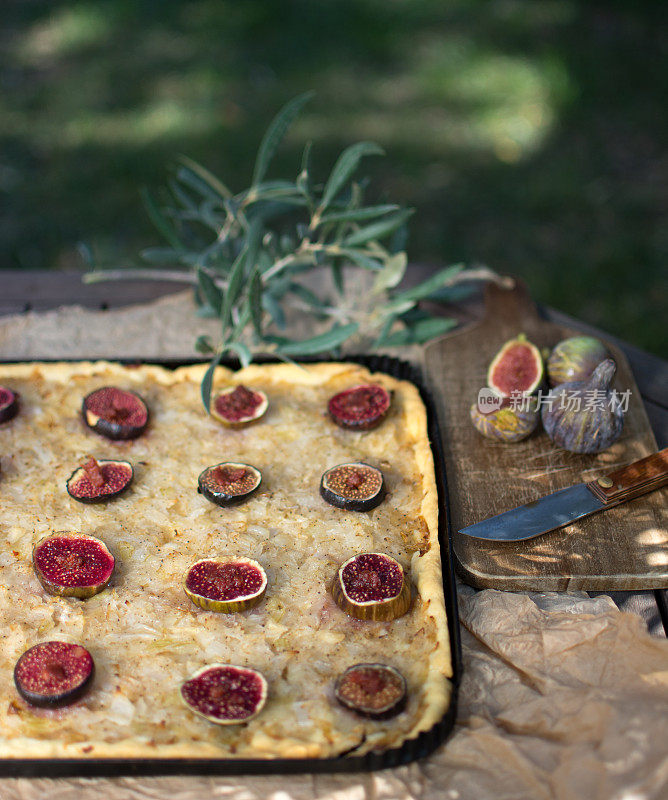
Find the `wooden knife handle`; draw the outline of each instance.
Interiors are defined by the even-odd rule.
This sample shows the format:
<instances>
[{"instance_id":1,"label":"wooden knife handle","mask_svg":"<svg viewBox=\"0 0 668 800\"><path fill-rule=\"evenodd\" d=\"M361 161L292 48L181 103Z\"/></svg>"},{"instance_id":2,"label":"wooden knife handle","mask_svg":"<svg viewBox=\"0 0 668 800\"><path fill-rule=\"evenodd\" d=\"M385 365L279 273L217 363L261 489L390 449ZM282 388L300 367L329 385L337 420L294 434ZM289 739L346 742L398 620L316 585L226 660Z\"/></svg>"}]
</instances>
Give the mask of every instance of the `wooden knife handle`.
<instances>
[{"instance_id":1,"label":"wooden knife handle","mask_svg":"<svg viewBox=\"0 0 668 800\"><path fill-rule=\"evenodd\" d=\"M668 484L668 447L663 450L632 463L586 484L593 494L607 506L616 505L638 497Z\"/></svg>"}]
</instances>

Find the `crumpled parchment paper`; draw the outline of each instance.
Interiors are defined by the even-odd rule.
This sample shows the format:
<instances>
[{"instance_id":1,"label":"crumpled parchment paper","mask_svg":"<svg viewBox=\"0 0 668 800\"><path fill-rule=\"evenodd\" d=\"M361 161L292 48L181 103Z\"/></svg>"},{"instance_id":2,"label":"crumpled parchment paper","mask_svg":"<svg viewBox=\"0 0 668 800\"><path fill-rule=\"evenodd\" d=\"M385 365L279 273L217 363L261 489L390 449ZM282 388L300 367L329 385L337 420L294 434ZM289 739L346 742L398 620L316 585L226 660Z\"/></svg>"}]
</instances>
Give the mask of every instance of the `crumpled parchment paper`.
<instances>
[{"instance_id":1,"label":"crumpled parchment paper","mask_svg":"<svg viewBox=\"0 0 668 800\"><path fill-rule=\"evenodd\" d=\"M445 745L423 762L371 774L206 777L186 776L98 779L0 779L1 800L86 800L103 797L107 800L199 800L221 798L228 800L356 800L525 800L664 800L668 795L668 639L650 636L639 616L621 612L606 595L591 598L583 593L512 593L487 590L479 592L460 584L459 596L464 668L455 729ZM193 317L187 297L182 295L111 313L72 309L0 319L0 357L7 359L104 356L191 357L194 338L208 326Z\"/></svg>"}]
</instances>

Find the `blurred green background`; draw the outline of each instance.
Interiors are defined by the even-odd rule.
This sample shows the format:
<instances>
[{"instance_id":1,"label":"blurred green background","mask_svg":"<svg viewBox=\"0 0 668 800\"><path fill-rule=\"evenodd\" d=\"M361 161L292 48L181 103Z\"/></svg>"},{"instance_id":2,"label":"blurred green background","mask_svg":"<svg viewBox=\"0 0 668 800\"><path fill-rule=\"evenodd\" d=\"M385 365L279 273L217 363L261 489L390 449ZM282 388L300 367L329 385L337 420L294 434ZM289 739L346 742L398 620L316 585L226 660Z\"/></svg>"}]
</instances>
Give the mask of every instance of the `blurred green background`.
<instances>
[{"instance_id":1,"label":"blurred green background","mask_svg":"<svg viewBox=\"0 0 668 800\"><path fill-rule=\"evenodd\" d=\"M176 156L183 153L203 163L238 191L248 183L259 138L273 115L288 98L312 87L317 93L279 154L270 177L294 176L304 140L313 137L316 172L324 178L340 148L361 138L377 140L388 156L367 161L373 198L415 206L408 249L412 261L485 263L498 271L522 275L536 298L661 355L667 352L668 171L668 48L666 3L578 2L571 0L285 0L274 2L227 0L98 0L62 2L3 0L0 39L0 249L3 268L84 268L76 243L86 242L103 265L130 264L140 248L160 241L143 210L138 189L163 185Z\"/></svg>"}]
</instances>

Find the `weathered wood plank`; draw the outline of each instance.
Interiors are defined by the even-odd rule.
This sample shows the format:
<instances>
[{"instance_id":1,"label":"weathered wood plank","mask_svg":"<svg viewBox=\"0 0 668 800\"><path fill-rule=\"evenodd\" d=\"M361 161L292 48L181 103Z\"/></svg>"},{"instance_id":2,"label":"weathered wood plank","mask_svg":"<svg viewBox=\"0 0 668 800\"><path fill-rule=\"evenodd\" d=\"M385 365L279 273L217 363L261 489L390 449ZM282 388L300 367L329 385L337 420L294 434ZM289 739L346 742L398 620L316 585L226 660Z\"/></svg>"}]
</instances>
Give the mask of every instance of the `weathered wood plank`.
<instances>
[{"instance_id":1,"label":"weathered wood plank","mask_svg":"<svg viewBox=\"0 0 668 800\"><path fill-rule=\"evenodd\" d=\"M574 455L552 445L543 430L512 446L484 439L469 422L469 408L484 384L488 363L503 342L523 332L540 347L549 346L574 333L571 329L542 320L525 290L505 291L489 285L487 314L480 324L427 346L425 353L427 371L439 403L444 439L453 531L532 500L543 495L597 476L656 451L656 446L633 375L622 353L611 344L611 351L618 364L617 386L633 391L622 437L601 455ZM632 590L662 588L668 585L668 533L666 527L666 490L659 491L533 540L515 543L486 542L454 533L454 549L463 578L474 586L513 590Z\"/></svg>"}]
</instances>

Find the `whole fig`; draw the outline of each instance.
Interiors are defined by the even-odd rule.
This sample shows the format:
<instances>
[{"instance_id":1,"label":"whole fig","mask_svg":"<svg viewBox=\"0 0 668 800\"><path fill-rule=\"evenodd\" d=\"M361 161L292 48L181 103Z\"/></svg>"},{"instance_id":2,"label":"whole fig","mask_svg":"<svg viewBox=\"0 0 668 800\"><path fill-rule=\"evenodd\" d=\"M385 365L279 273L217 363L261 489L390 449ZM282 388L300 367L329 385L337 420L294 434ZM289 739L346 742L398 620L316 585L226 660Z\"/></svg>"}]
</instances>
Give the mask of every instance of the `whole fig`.
<instances>
[{"instance_id":1,"label":"whole fig","mask_svg":"<svg viewBox=\"0 0 668 800\"><path fill-rule=\"evenodd\" d=\"M541 413L544 429L552 441L558 446L575 453L598 453L608 448L618 439L622 432L624 421L622 405L614 392L609 388L616 370L616 363L611 359L605 359L596 367L589 380L566 382L552 389L545 399Z\"/></svg>"},{"instance_id":2,"label":"whole fig","mask_svg":"<svg viewBox=\"0 0 668 800\"><path fill-rule=\"evenodd\" d=\"M566 382L587 380L591 375L598 364L609 356L606 347L600 340L590 336L575 336L561 341L554 347L547 360L548 381L551 388Z\"/></svg>"}]
</instances>

